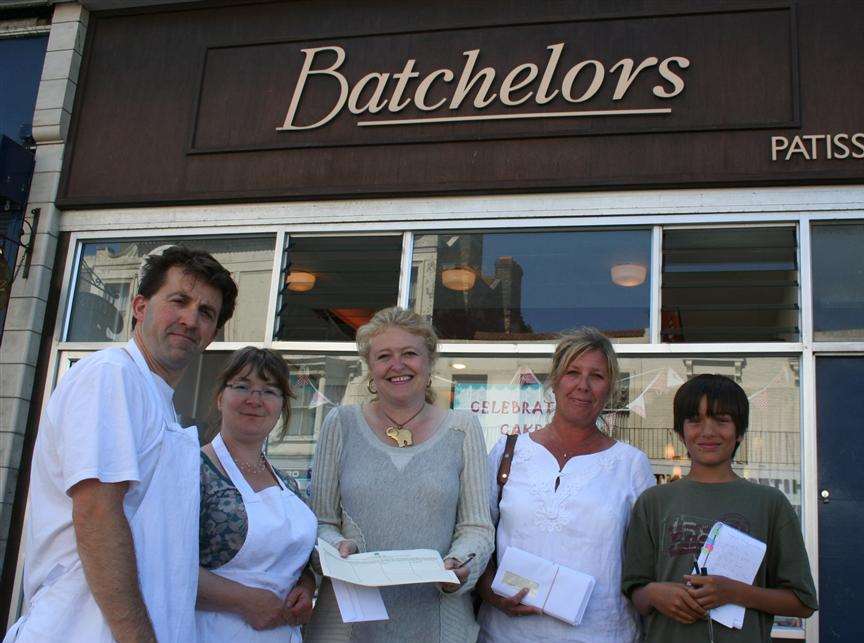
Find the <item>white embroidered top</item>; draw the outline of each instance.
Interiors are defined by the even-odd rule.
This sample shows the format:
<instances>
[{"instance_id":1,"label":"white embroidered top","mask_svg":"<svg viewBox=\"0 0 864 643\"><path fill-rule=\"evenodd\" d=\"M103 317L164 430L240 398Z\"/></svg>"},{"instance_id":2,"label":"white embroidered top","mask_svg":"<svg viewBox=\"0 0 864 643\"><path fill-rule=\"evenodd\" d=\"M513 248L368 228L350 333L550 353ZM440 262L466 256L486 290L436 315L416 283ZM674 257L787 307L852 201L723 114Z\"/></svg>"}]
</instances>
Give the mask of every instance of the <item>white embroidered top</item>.
<instances>
[{"instance_id":1,"label":"white embroidered top","mask_svg":"<svg viewBox=\"0 0 864 643\"><path fill-rule=\"evenodd\" d=\"M637 497L655 482L648 459L642 451L619 441L603 452L570 458L560 472L556 458L544 447L525 434L518 437L509 480L504 488L497 533L498 561L510 544L593 576L597 582L580 625L573 626L545 615L510 617L489 605L483 604L479 617L481 632L479 641L511 642L524 641L581 641L593 643L626 643L638 641L639 631L635 612L621 592L621 569L624 538L632 507ZM502 438L489 455L489 490L493 521L498 517L497 473L504 447Z\"/></svg>"}]
</instances>

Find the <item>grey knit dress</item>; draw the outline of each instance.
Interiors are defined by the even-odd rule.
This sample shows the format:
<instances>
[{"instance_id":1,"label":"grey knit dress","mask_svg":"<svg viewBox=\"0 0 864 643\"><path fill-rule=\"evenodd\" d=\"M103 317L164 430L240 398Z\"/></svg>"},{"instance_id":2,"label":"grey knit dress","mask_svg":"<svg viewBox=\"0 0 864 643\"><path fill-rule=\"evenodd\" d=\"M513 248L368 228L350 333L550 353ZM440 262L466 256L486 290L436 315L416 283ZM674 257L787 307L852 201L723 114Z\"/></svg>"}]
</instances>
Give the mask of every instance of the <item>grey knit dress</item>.
<instances>
[{"instance_id":1,"label":"grey knit dress","mask_svg":"<svg viewBox=\"0 0 864 643\"><path fill-rule=\"evenodd\" d=\"M475 641L477 631L468 594L492 553L494 532L489 518L485 449L480 425L471 414L449 411L431 437L416 446L402 449L384 444L368 425L359 406L336 407L325 420L317 446L312 477L312 507L319 520L319 537L334 545L344 539L354 540L361 551L431 548L461 561L474 552L468 582L452 595L441 592L433 583L381 588L389 620L342 626L328 581L322 589L313 622L304 635L306 641L346 640L368 642L425 641Z\"/></svg>"}]
</instances>

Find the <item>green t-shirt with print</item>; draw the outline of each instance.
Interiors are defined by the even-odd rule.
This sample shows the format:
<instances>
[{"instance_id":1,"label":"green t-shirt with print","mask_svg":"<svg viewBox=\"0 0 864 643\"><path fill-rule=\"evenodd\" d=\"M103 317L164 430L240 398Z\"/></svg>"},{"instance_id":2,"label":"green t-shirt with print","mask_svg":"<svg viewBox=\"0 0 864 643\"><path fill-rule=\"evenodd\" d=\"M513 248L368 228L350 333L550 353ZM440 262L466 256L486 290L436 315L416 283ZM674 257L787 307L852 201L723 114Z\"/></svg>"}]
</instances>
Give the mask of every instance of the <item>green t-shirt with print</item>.
<instances>
[{"instance_id":1,"label":"green t-shirt with print","mask_svg":"<svg viewBox=\"0 0 864 643\"><path fill-rule=\"evenodd\" d=\"M767 544L767 550L754 582L755 586L791 589L804 605L817 610L816 593L804 545L799 521L791 505L779 490L740 479L724 483L701 483L686 479L647 489L634 505L627 536L622 574L622 591L629 597L634 589L652 582L682 582L683 575L691 573L694 559L698 555L710 529L716 521L721 521ZM645 619L646 641L654 643L690 643L708 640L707 622L701 620L687 626L654 611ZM774 616L747 608L743 629L730 629L714 621L714 643L760 643L769 641Z\"/></svg>"}]
</instances>

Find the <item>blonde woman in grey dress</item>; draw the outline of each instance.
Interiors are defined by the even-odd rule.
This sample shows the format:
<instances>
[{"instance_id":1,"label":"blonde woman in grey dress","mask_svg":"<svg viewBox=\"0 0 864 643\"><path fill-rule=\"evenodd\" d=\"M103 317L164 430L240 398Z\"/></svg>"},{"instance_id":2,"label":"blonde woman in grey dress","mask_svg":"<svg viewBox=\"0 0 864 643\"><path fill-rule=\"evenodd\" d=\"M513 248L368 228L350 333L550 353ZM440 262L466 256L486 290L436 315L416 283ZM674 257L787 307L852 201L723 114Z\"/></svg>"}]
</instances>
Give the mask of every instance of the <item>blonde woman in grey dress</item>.
<instances>
[{"instance_id":1,"label":"blonde woman in grey dress","mask_svg":"<svg viewBox=\"0 0 864 643\"><path fill-rule=\"evenodd\" d=\"M308 641L342 640L367 642L426 641L454 642L475 641L478 629L473 615L470 592L493 550L493 533L486 494L486 456L481 427L474 416L433 405L430 386L438 339L429 324L414 312L392 308L379 311L357 334L358 351L368 366L372 402L333 409L322 426L312 473L312 507L319 519L318 534L345 555L367 551L429 548L439 551L448 567L455 572L461 583L441 586L421 584L382 588L382 595L390 620L343 625L328 580L321 588L316 612L303 638Z\"/></svg>"}]
</instances>

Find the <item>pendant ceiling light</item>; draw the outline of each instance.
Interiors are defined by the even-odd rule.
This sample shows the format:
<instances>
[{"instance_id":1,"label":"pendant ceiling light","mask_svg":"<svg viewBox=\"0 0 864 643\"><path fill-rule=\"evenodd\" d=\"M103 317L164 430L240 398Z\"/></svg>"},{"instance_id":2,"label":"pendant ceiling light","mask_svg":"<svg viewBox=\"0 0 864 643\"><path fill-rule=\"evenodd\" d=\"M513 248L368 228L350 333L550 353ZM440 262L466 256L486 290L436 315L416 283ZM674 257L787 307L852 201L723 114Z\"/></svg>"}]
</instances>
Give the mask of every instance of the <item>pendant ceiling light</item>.
<instances>
[{"instance_id":1,"label":"pendant ceiling light","mask_svg":"<svg viewBox=\"0 0 864 643\"><path fill-rule=\"evenodd\" d=\"M475 285L477 274L472 268L465 266L456 266L447 268L442 271L442 282L445 287L452 290L461 292L470 290Z\"/></svg>"},{"instance_id":2,"label":"pendant ceiling light","mask_svg":"<svg viewBox=\"0 0 864 643\"><path fill-rule=\"evenodd\" d=\"M306 292L312 289L316 282L316 276L310 272L300 271L291 271L286 278L286 283L288 290L295 292Z\"/></svg>"}]
</instances>

